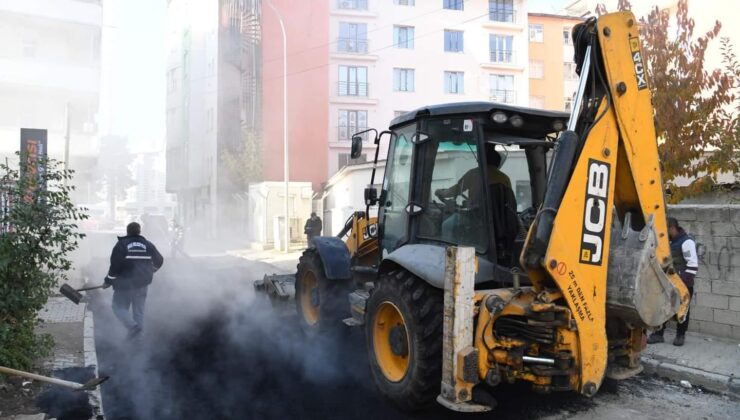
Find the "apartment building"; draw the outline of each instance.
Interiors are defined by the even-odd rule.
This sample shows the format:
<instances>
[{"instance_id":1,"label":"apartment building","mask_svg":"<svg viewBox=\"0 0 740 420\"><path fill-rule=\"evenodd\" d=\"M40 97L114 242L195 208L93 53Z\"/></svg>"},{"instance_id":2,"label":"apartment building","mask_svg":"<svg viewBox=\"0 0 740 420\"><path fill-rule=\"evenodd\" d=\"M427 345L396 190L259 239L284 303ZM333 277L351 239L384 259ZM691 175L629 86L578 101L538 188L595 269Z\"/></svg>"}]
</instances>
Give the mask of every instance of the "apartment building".
<instances>
[{"instance_id":1,"label":"apartment building","mask_svg":"<svg viewBox=\"0 0 740 420\"><path fill-rule=\"evenodd\" d=\"M576 17L536 13L528 13L529 71L529 106L534 108L563 111L570 111L577 88L578 78L574 61L574 52L571 34L572 28L584 19Z\"/></svg>"},{"instance_id":2,"label":"apartment building","mask_svg":"<svg viewBox=\"0 0 740 420\"><path fill-rule=\"evenodd\" d=\"M167 192L176 194L178 201L177 215L195 234L218 235L217 227L228 227L227 221L232 214L239 191L234 185L229 166L224 164L225 155L237 149L248 131L259 131L261 121L259 101L262 97L259 90L261 74L259 24L260 4L259 0L221 0L208 2L197 0L169 0L168 4L167 109L166 184Z\"/></svg>"},{"instance_id":3,"label":"apartment building","mask_svg":"<svg viewBox=\"0 0 740 420\"><path fill-rule=\"evenodd\" d=\"M394 117L404 112L429 104L464 101L489 101L525 105L529 102L527 67L528 53L526 0L331 0L329 26L330 49L329 54L328 177L349 163L357 163L373 159L374 149L369 142L364 149L366 154L353 162L349 158L351 134L369 127L385 129Z\"/></svg>"},{"instance_id":4,"label":"apartment building","mask_svg":"<svg viewBox=\"0 0 740 420\"><path fill-rule=\"evenodd\" d=\"M94 198L92 172L96 159L95 146L101 74L101 30L103 22L103 8L101 0L58 0L54 1L36 0L0 0L0 158L14 159L14 153L20 149L20 128L48 129L48 151L51 158L64 159L65 137L69 137L70 166L78 171L74 182L79 188L72 195L77 202L90 203Z\"/></svg>"}]
</instances>

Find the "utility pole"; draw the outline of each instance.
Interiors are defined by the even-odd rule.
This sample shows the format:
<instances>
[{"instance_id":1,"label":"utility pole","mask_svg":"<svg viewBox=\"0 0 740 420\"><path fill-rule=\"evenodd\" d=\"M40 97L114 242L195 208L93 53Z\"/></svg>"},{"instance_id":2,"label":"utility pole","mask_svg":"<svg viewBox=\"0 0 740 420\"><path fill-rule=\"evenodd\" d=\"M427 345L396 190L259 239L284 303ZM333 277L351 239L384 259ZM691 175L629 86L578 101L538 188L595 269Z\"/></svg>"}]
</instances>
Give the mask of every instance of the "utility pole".
<instances>
[{"instance_id":1,"label":"utility pole","mask_svg":"<svg viewBox=\"0 0 740 420\"><path fill-rule=\"evenodd\" d=\"M287 40L285 27L283 19L280 13L275 7L271 0L267 0L267 4L273 10L277 17L279 22L282 34L283 60L283 130L284 156L284 187L285 197L284 204L285 226L284 236L285 252L288 253L290 245L289 205L289 153L288 130L288 107L287 84L288 71L287 70Z\"/></svg>"}]
</instances>

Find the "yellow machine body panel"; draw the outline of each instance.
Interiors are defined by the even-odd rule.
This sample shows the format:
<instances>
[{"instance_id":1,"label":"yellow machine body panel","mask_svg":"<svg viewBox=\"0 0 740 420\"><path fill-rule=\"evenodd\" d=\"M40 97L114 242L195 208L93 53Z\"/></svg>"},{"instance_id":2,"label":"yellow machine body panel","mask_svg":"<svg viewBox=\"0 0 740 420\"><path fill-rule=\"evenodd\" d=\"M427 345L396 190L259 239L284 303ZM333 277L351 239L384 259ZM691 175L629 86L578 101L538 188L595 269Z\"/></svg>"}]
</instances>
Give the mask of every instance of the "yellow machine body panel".
<instances>
[{"instance_id":1,"label":"yellow machine body panel","mask_svg":"<svg viewBox=\"0 0 740 420\"><path fill-rule=\"evenodd\" d=\"M551 238L545 260L548 272L562 293L573 315L578 331L578 353L576 357L581 373L579 390L584 391L583 387L600 385L606 368L608 344L605 327L606 317L606 287L612 217L611 201L614 193L616 157L615 151L618 144L617 129L613 114L608 111L601 120L592 130L576 165L570 182L555 220Z\"/></svg>"}]
</instances>

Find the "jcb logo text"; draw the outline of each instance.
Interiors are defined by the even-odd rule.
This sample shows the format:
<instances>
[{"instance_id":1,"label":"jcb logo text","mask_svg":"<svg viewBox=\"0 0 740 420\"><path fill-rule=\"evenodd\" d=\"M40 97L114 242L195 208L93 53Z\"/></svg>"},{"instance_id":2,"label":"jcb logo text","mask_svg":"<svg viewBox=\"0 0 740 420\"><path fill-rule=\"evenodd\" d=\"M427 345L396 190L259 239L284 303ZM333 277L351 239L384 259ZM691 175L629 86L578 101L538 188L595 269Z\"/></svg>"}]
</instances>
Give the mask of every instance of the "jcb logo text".
<instances>
[{"instance_id":1,"label":"jcb logo text","mask_svg":"<svg viewBox=\"0 0 740 420\"><path fill-rule=\"evenodd\" d=\"M595 265L601 265L603 260L604 234L606 226L606 217L609 189L610 166L608 163L590 159L588 164L587 183L581 246L580 247L580 262Z\"/></svg>"}]
</instances>

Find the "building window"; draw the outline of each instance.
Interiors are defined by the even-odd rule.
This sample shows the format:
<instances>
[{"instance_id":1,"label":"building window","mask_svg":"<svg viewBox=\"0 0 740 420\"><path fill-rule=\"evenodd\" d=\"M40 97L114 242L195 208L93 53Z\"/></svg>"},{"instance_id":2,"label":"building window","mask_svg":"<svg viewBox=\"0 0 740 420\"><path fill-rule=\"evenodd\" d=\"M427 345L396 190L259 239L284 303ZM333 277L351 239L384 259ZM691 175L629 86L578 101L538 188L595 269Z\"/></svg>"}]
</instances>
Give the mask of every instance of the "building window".
<instances>
[{"instance_id":1,"label":"building window","mask_svg":"<svg viewBox=\"0 0 740 420\"><path fill-rule=\"evenodd\" d=\"M444 73L444 92L450 94L464 94L464 72L446 71Z\"/></svg>"},{"instance_id":2,"label":"building window","mask_svg":"<svg viewBox=\"0 0 740 420\"><path fill-rule=\"evenodd\" d=\"M368 112L365 110L341 110L340 108L338 116L338 137L339 141L350 140L354 134L367 129L367 118Z\"/></svg>"},{"instance_id":3,"label":"building window","mask_svg":"<svg viewBox=\"0 0 740 420\"><path fill-rule=\"evenodd\" d=\"M464 8L464 0L443 0L443 9L459 10L463 10Z\"/></svg>"},{"instance_id":4,"label":"building window","mask_svg":"<svg viewBox=\"0 0 740 420\"><path fill-rule=\"evenodd\" d=\"M340 9L361 10L368 10L368 0L338 0L338 6Z\"/></svg>"},{"instance_id":5,"label":"building window","mask_svg":"<svg viewBox=\"0 0 740 420\"><path fill-rule=\"evenodd\" d=\"M530 96L529 101L529 105L531 108L540 109L544 109L545 99L544 97L540 96Z\"/></svg>"},{"instance_id":6,"label":"building window","mask_svg":"<svg viewBox=\"0 0 740 420\"><path fill-rule=\"evenodd\" d=\"M541 24L529 24L529 42L535 42L540 43L544 42L544 26Z\"/></svg>"},{"instance_id":7,"label":"building window","mask_svg":"<svg viewBox=\"0 0 740 420\"><path fill-rule=\"evenodd\" d=\"M541 60L529 60L529 75L530 79L540 79L544 78L544 62Z\"/></svg>"},{"instance_id":8,"label":"building window","mask_svg":"<svg viewBox=\"0 0 740 420\"><path fill-rule=\"evenodd\" d=\"M402 111L396 110L398 111L394 111L394 118L398 117L408 112L406 111Z\"/></svg>"},{"instance_id":9,"label":"building window","mask_svg":"<svg viewBox=\"0 0 740 420\"><path fill-rule=\"evenodd\" d=\"M357 96L368 97L367 67L346 66L341 65L339 66L338 83L338 92L339 96Z\"/></svg>"},{"instance_id":10,"label":"building window","mask_svg":"<svg viewBox=\"0 0 740 420\"><path fill-rule=\"evenodd\" d=\"M577 80L578 76L576 72L576 64L572 62L567 62L563 64L563 68L564 78L566 80Z\"/></svg>"},{"instance_id":11,"label":"building window","mask_svg":"<svg viewBox=\"0 0 740 420\"><path fill-rule=\"evenodd\" d=\"M337 47L339 52L362 53L367 53L368 49L367 30L367 24L363 23L355 23L339 22L339 34Z\"/></svg>"},{"instance_id":12,"label":"building window","mask_svg":"<svg viewBox=\"0 0 740 420\"><path fill-rule=\"evenodd\" d=\"M572 109L573 103L574 101L572 97L565 97L564 100L564 109L566 112L570 112Z\"/></svg>"},{"instance_id":13,"label":"building window","mask_svg":"<svg viewBox=\"0 0 740 420\"><path fill-rule=\"evenodd\" d=\"M414 27L408 26L394 26L394 44L397 48L414 49Z\"/></svg>"},{"instance_id":14,"label":"building window","mask_svg":"<svg viewBox=\"0 0 740 420\"><path fill-rule=\"evenodd\" d=\"M394 76L394 91L410 92L414 92L414 69L400 68L393 68Z\"/></svg>"},{"instance_id":15,"label":"building window","mask_svg":"<svg viewBox=\"0 0 740 420\"><path fill-rule=\"evenodd\" d=\"M499 22L515 23L515 12L513 8L513 0L489 0L489 20Z\"/></svg>"},{"instance_id":16,"label":"building window","mask_svg":"<svg viewBox=\"0 0 740 420\"><path fill-rule=\"evenodd\" d=\"M563 41L564 45L572 45L571 31L571 27L564 27L563 30Z\"/></svg>"},{"instance_id":17,"label":"building window","mask_svg":"<svg viewBox=\"0 0 740 420\"><path fill-rule=\"evenodd\" d=\"M449 52L463 52L464 48L464 44L463 37L464 31L446 30L444 32L444 51Z\"/></svg>"},{"instance_id":18,"label":"building window","mask_svg":"<svg viewBox=\"0 0 740 420\"><path fill-rule=\"evenodd\" d=\"M514 75L501 75L493 74L489 76L490 90L490 97L491 101L501 103L506 103L510 104L515 102Z\"/></svg>"},{"instance_id":19,"label":"building window","mask_svg":"<svg viewBox=\"0 0 740 420\"><path fill-rule=\"evenodd\" d=\"M361 155L356 159L351 159L350 154L346 153L339 153L338 158L338 170L340 170L344 167L353 164L358 164L367 162L366 155Z\"/></svg>"},{"instance_id":20,"label":"building window","mask_svg":"<svg viewBox=\"0 0 740 420\"><path fill-rule=\"evenodd\" d=\"M394 4L397 5L410 6L414 6L415 4L415 0L394 0Z\"/></svg>"},{"instance_id":21,"label":"building window","mask_svg":"<svg viewBox=\"0 0 740 420\"><path fill-rule=\"evenodd\" d=\"M489 35L490 57L491 62L496 63L514 63L514 54L512 49L513 41L513 36L496 35L492 34Z\"/></svg>"}]
</instances>

